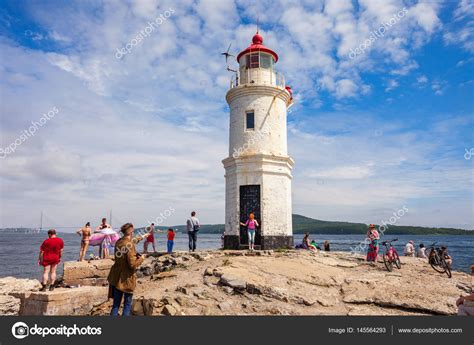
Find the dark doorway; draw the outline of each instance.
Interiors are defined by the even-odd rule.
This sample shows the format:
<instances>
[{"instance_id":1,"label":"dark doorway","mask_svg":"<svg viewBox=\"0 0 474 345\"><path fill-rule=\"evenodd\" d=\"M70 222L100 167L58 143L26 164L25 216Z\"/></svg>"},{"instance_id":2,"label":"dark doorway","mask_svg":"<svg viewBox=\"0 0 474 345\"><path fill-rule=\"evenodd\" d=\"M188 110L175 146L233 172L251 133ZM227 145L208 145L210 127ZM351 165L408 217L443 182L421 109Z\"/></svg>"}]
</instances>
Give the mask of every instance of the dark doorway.
<instances>
[{"instance_id":1,"label":"dark doorway","mask_svg":"<svg viewBox=\"0 0 474 345\"><path fill-rule=\"evenodd\" d=\"M250 213L253 212L257 221L260 226L257 228L255 236L255 245L261 245L261 227L260 196L260 185L245 185L240 187L240 222L245 223L248 218ZM247 228L244 226L240 226L240 245L248 245L248 239Z\"/></svg>"}]
</instances>

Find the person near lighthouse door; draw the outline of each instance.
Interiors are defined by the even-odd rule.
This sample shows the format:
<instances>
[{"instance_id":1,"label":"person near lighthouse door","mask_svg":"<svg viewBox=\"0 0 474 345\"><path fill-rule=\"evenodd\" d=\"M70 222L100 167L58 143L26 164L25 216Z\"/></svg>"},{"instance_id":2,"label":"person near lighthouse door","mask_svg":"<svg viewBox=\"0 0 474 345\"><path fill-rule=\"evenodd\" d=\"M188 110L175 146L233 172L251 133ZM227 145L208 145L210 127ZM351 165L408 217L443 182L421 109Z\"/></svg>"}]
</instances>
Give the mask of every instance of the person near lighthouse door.
<instances>
[{"instance_id":1,"label":"person near lighthouse door","mask_svg":"<svg viewBox=\"0 0 474 345\"><path fill-rule=\"evenodd\" d=\"M248 236L249 250L254 250L255 237L256 229L259 225L256 219L255 218L254 213L250 213L249 215L249 219L244 223L239 223L243 226L246 226L248 231Z\"/></svg>"}]
</instances>

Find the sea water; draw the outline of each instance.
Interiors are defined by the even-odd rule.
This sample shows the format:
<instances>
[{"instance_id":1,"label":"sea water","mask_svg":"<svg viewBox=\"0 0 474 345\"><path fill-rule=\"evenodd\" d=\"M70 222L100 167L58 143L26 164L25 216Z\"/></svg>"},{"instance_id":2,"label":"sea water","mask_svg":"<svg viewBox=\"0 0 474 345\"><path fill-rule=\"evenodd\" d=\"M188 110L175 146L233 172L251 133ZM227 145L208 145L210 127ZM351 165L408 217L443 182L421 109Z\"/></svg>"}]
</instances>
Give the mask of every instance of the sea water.
<instances>
[{"instance_id":1,"label":"sea water","mask_svg":"<svg viewBox=\"0 0 474 345\"><path fill-rule=\"evenodd\" d=\"M42 269L38 264L39 248L43 240L47 238L47 234L17 233L8 232L0 235L0 277L11 276L22 278L40 278ZM383 237L382 240L398 239L394 246L401 256L403 253L403 247L410 240L414 240L416 250L421 242L427 247L434 242L448 246L449 253L453 258L453 269L462 271L470 272L470 266L474 264L474 236L451 236L396 235ZM310 238L315 240L323 248L323 242L328 239L332 251L349 251L365 239L363 235L310 235ZM78 260L81 237L72 233L58 233L59 237L63 239L65 243L62 261ZM198 233L197 250L221 249L221 235ZM174 249L179 251L188 250L188 237L186 233L176 233ZM166 232L155 234L156 251L166 251ZM98 247L90 247L86 257L91 253L98 255ZM296 243L301 243L303 235L298 234L294 236ZM143 249L143 241L136 246L140 253ZM433 274L438 274L427 265L427 270L431 270ZM150 243L148 250L153 251ZM384 251L382 246L380 252Z\"/></svg>"}]
</instances>

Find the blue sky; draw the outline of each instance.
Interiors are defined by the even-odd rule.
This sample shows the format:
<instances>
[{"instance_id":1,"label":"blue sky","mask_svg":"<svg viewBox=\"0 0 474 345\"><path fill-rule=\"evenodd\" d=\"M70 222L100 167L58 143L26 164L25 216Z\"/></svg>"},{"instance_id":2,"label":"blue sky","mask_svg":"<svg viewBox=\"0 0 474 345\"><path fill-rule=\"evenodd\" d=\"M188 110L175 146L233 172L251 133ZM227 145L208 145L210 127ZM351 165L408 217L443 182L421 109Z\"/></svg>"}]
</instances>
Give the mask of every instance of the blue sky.
<instances>
[{"instance_id":1,"label":"blue sky","mask_svg":"<svg viewBox=\"0 0 474 345\"><path fill-rule=\"evenodd\" d=\"M473 87L474 83L474 6L472 1L400 1L396 0L324 1L168 1L0 1L0 69L1 149L10 146L30 124L55 107L60 111L1 161L1 226L36 226L42 209L48 217L48 226L77 226L89 221L96 222L112 208L117 222L131 221L141 226L171 207L176 211L162 224L182 224L190 210L197 209L203 223L224 222L224 170L220 161L228 155L228 108L224 98L231 77L220 54L231 41L234 55L249 44L258 20L265 44L281 56L277 66L294 90L296 103L288 117L289 152L296 161L293 184L293 212L320 219L381 223L405 205L410 211L397 224L474 228L474 159L464 159L465 151L474 147ZM161 14L160 24L125 56L117 60L115 54ZM405 12L361 53L351 59L350 53L405 8Z\"/></svg>"}]
</instances>

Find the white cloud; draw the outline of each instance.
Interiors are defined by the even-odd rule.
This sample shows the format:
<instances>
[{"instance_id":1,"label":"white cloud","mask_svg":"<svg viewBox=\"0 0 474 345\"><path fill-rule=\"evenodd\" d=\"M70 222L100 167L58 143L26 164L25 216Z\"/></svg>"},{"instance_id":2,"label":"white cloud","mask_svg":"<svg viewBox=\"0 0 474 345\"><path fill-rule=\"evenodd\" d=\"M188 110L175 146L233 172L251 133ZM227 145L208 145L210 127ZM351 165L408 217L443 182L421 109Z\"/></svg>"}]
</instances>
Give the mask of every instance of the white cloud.
<instances>
[{"instance_id":1,"label":"white cloud","mask_svg":"<svg viewBox=\"0 0 474 345\"><path fill-rule=\"evenodd\" d=\"M353 97L357 95L357 92L358 88L354 81L353 81L349 79L343 79L336 82L336 97L339 98Z\"/></svg>"},{"instance_id":2,"label":"white cloud","mask_svg":"<svg viewBox=\"0 0 474 345\"><path fill-rule=\"evenodd\" d=\"M417 82L420 84L426 84L428 82L428 78L424 75L420 75L422 76L417 77Z\"/></svg>"},{"instance_id":3,"label":"white cloud","mask_svg":"<svg viewBox=\"0 0 474 345\"><path fill-rule=\"evenodd\" d=\"M385 89L386 92L388 92L398 87L399 85L398 81L393 79L392 79L388 81L387 86Z\"/></svg>"},{"instance_id":4,"label":"white cloud","mask_svg":"<svg viewBox=\"0 0 474 345\"><path fill-rule=\"evenodd\" d=\"M404 6L400 1L360 1L357 7L350 1L306 1L276 4L272 1L158 1L108 2L102 3L76 2L67 7L31 2L28 8L33 21L47 33L39 42L53 40L59 47L56 51L26 48L4 38L0 39L0 48L4 57L0 71L2 83L2 147L44 112L57 105L61 113L0 166L2 198L7 199L0 225L36 225L41 209L59 224L78 224L98 220L112 208L117 219L134 222L140 225L171 205L177 210L168 223L182 223L190 210L196 208L204 222L223 222L224 181L221 160L227 156L228 114L224 98L230 76L220 53L233 41L232 54L246 47L255 31L255 23L258 12L265 43L281 55L277 67L295 89L295 99L304 106L321 107L321 93L328 93L342 104L349 99L363 97L371 92L372 84L363 77L366 72L393 74L395 83L418 67L414 52L430 39L440 24L437 20L438 4L425 3L376 42L372 48L353 62L346 57L348 51L365 40L369 34ZM289 126L290 148L296 159L294 186L295 211L324 219L366 220L375 213L374 208L397 208L408 198L438 197L446 190L455 193L466 189L465 170L459 168L435 188L424 184L426 159L435 144L428 133L396 134L397 126L371 122L369 116L318 116L305 120L297 112ZM113 54L152 20L170 6L177 12L122 60L117 60ZM468 219L463 207L449 219ZM453 166L453 161L442 161L442 167ZM323 180L323 184L311 184L314 179ZM247 16L245 24L240 21L242 13ZM415 164L409 169L403 165L407 162ZM420 143L414 140L422 135Z\"/></svg>"},{"instance_id":5,"label":"white cloud","mask_svg":"<svg viewBox=\"0 0 474 345\"><path fill-rule=\"evenodd\" d=\"M474 52L474 21L473 17L474 13L474 5L472 1L468 0L460 0L456 9L453 14L453 23L448 25L443 35L443 38L446 44L451 45L459 45L469 52Z\"/></svg>"}]
</instances>

